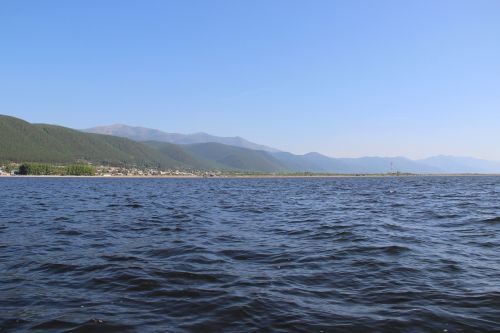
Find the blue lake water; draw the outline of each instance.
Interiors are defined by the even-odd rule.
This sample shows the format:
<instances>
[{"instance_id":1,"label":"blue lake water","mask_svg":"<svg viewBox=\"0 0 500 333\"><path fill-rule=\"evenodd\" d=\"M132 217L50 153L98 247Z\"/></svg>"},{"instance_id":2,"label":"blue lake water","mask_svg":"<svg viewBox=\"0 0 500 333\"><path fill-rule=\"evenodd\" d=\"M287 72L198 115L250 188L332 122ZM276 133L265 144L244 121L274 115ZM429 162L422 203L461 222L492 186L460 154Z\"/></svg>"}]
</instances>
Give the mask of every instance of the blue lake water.
<instances>
[{"instance_id":1,"label":"blue lake water","mask_svg":"<svg viewBox=\"0 0 500 333\"><path fill-rule=\"evenodd\" d=\"M110 179L88 178L14 178L0 178L0 332L479 332L500 331L500 177L430 177L287 179Z\"/></svg>"}]
</instances>

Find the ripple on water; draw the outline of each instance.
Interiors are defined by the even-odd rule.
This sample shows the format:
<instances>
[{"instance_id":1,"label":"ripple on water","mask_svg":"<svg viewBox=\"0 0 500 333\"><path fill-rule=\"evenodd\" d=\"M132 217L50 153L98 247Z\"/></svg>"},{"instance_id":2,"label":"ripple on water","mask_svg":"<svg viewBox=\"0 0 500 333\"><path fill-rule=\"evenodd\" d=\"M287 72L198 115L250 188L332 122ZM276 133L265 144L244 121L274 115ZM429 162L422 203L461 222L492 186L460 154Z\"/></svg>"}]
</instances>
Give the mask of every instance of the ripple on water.
<instances>
[{"instance_id":1,"label":"ripple on water","mask_svg":"<svg viewBox=\"0 0 500 333\"><path fill-rule=\"evenodd\" d=\"M500 217L498 216L496 216L496 217L484 219L479 222L483 222L489 224L500 224Z\"/></svg>"},{"instance_id":2,"label":"ripple on water","mask_svg":"<svg viewBox=\"0 0 500 333\"><path fill-rule=\"evenodd\" d=\"M64 330L65 333L79 333L104 332L108 333L117 332L135 332L136 330L133 326L109 322L99 319L91 319L82 323L75 323L68 321L56 320L52 320L41 323L36 325L32 327L32 330L44 330L59 331Z\"/></svg>"}]
</instances>

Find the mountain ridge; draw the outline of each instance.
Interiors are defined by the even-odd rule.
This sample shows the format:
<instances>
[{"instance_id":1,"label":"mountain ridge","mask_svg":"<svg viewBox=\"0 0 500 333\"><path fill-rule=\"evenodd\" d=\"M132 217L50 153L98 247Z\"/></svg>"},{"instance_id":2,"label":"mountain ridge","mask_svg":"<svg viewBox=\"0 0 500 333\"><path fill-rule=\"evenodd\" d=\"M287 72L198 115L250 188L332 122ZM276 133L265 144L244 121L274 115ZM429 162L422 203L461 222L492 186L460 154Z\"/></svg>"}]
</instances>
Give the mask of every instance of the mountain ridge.
<instances>
[{"instance_id":1,"label":"mountain ridge","mask_svg":"<svg viewBox=\"0 0 500 333\"><path fill-rule=\"evenodd\" d=\"M171 133L156 129L154 129L138 126L131 126L123 124L115 124L107 126L99 126L81 130L88 133L105 134L128 138L137 141L155 141L172 143L177 144L188 144L207 143L211 142L224 144L232 146L257 150L261 150L269 152L278 152L279 150L268 146L254 143L238 136L232 137L223 137L211 135L204 132L200 132L189 134Z\"/></svg>"}]
</instances>

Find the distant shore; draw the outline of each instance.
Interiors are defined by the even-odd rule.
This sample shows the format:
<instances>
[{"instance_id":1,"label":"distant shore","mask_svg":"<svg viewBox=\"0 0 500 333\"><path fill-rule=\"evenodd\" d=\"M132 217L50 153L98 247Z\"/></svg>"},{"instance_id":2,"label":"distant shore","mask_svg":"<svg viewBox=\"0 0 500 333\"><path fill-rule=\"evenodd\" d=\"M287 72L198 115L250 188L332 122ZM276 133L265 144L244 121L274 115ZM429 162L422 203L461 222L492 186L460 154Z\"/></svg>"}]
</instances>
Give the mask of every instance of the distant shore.
<instances>
[{"instance_id":1,"label":"distant shore","mask_svg":"<svg viewBox=\"0 0 500 333\"><path fill-rule=\"evenodd\" d=\"M254 179L267 179L320 178L380 178L425 177L480 177L489 176L500 177L500 174L472 174L460 173L456 174L450 173L445 174L406 174L402 175L384 174L337 174L299 175L273 174L251 175L219 175L207 177L195 175L143 175L133 175L127 176L121 175L117 176L113 175L109 176L98 175L92 176L56 175L0 175L0 178L82 178L117 179Z\"/></svg>"}]
</instances>

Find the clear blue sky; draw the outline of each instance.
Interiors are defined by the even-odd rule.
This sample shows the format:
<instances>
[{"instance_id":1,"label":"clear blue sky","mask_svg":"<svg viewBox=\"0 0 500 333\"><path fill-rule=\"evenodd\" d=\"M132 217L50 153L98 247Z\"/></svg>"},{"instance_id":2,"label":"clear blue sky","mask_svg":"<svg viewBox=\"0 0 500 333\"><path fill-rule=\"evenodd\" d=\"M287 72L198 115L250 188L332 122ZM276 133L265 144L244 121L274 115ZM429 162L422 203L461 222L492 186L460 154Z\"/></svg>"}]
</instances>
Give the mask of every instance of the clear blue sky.
<instances>
[{"instance_id":1,"label":"clear blue sky","mask_svg":"<svg viewBox=\"0 0 500 333\"><path fill-rule=\"evenodd\" d=\"M297 153L316 151L332 156L401 155L416 158L439 154L465 155L500 160L500 0L333 1L253 0L229 1L138 1L37 1L5 0L0 3L0 113L21 117L32 122L54 123L76 128L118 123L158 128L166 131L186 133L202 131L227 136L239 135L254 141Z\"/></svg>"}]
</instances>

